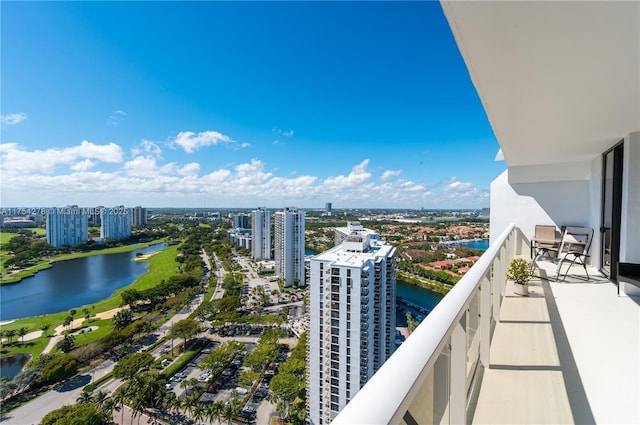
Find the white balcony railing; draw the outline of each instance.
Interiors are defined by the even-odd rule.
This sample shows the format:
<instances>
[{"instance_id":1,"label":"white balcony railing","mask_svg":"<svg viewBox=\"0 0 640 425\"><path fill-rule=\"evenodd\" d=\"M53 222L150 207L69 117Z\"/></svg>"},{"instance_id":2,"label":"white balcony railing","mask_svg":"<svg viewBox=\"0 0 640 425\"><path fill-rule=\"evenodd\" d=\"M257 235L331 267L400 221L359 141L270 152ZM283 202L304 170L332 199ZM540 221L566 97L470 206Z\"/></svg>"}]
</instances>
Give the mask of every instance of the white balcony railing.
<instances>
[{"instance_id":1,"label":"white balcony railing","mask_svg":"<svg viewBox=\"0 0 640 425\"><path fill-rule=\"evenodd\" d=\"M457 424L468 423L468 407L473 396L476 372L479 364L488 367L492 330L499 319L500 307L505 291L507 265L513 256L527 250L527 243L521 232L512 223L496 240L469 271L440 302L412 334L384 364L334 420L332 424L432 424Z\"/></svg>"}]
</instances>

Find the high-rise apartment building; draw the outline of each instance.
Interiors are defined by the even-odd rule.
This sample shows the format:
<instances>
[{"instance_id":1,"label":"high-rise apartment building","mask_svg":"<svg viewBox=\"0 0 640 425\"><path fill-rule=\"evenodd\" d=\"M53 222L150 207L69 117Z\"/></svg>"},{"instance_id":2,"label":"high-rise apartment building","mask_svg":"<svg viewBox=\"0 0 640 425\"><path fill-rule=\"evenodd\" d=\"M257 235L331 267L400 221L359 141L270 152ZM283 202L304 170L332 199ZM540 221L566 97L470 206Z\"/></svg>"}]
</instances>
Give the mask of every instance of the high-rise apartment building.
<instances>
[{"instance_id":1,"label":"high-rise apartment building","mask_svg":"<svg viewBox=\"0 0 640 425\"><path fill-rule=\"evenodd\" d=\"M100 236L104 239L113 239L115 240L131 236L131 213L129 209L123 206L118 206L110 208L103 208L101 211L101 223Z\"/></svg>"},{"instance_id":2,"label":"high-rise apartment building","mask_svg":"<svg viewBox=\"0 0 640 425\"><path fill-rule=\"evenodd\" d=\"M336 246L341 244L350 236L355 234L368 237L368 238L380 240L380 236L377 232L363 227L360 222L354 221L347 222L347 227L336 227L334 231L334 243Z\"/></svg>"},{"instance_id":3,"label":"high-rise apartment building","mask_svg":"<svg viewBox=\"0 0 640 425\"><path fill-rule=\"evenodd\" d=\"M54 247L65 246L72 246L78 243L88 241L88 216L85 209L80 208L76 205L59 208L48 208L46 211L46 232L47 242Z\"/></svg>"},{"instance_id":4,"label":"high-rise apartment building","mask_svg":"<svg viewBox=\"0 0 640 425\"><path fill-rule=\"evenodd\" d=\"M347 404L395 350L395 327L396 323L395 294L395 248L380 240L379 235L367 229L357 229L339 245L310 259L310 322L308 387L308 412L311 423L315 425L328 424Z\"/></svg>"},{"instance_id":5,"label":"high-rise apartment building","mask_svg":"<svg viewBox=\"0 0 640 425\"><path fill-rule=\"evenodd\" d=\"M92 226L101 226L101 210L104 209L104 206L98 206L94 208L89 208L87 212L89 224Z\"/></svg>"},{"instance_id":6,"label":"high-rise apartment building","mask_svg":"<svg viewBox=\"0 0 640 425\"><path fill-rule=\"evenodd\" d=\"M284 282L284 287L295 286L303 287L306 283L305 274L305 213L294 208L287 208L274 214L274 237L275 241L274 248L275 272Z\"/></svg>"},{"instance_id":7,"label":"high-rise apartment building","mask_svg":"<svg viewBox=\"0 0 640 425\"><path fill-rule=\"evenodd\" d=\"M235 229L249 229L251 228L250 223L250 215L248 214L232 214L231 219L232 217L232 228Z\"/></svg>"},{"instance_id":8,"label":"high-rise apartment building","mask_svg":"<svg viewBox=\"0 0 640 425\"><path fill-rule=\"evenodd\" d=\"M137 206L130 209L131 219L131 226L142 226L147 224L147 209L140 206Z\"/></svg>"},{"instance_id":9,"label":"high-rise apartment building","mask_svg":"<svg viewBox=\"0 0 640 425\"><path fill-rule=\"evenodd\" d=\"M325 205L325 213L330 216L332 215L332 204L331 202L327 202Z\"/></svg>"},{"instance_id":10,"label":"high-rise apartment building","mask_svg":"<svg viewBox=\"0 0 640 425\"><path fill-rule=\"evenodd\" d=\"M263 208L258 208L251 213L251 227L252 233L251 238L251 249L252 255L255 260L269 260L272 258L271 253L271 212Z\"/></svg>"}]
</instances>

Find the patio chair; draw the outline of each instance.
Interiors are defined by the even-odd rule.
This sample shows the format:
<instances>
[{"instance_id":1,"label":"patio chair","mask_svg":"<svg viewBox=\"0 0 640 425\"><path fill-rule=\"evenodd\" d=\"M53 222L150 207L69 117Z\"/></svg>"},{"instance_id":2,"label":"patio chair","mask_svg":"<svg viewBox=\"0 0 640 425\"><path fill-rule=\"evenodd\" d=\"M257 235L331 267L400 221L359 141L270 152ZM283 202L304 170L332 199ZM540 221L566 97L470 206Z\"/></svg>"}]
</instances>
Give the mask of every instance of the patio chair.
<instances>
[{"instance_id":1,"label":"patio chair","mask_svg":"<svg viewBox=\"0 0 640 425\"><path fill-rule=\"evenodd\" d=\"M556 281L558 281L562 273L562 268L565 263L569 263L567 268L564 273L563 278L565 281L571 267L575 264L583 265L588 281L590 278L587 270L586 263L589 257L589 250L592 242L594 230L590 228L571 226L567 226L563 231L558 249L549 249L549 252L555 252L557 259L557 268Z\"/></svg>"},{"instance_id":2,"label":"patio chair","mask_svg":"<svg viewBox=\"0 0 640 425\"><path fill-rule=\"evenodd\" d=\"M535 260L539 256L545 255L550 256L550 250L556 250L558 247L560 242L556 235L556 225L536 225L534 237L532 238L530 246L530 252L531 258Z\"/></svg>"}]
</instances>

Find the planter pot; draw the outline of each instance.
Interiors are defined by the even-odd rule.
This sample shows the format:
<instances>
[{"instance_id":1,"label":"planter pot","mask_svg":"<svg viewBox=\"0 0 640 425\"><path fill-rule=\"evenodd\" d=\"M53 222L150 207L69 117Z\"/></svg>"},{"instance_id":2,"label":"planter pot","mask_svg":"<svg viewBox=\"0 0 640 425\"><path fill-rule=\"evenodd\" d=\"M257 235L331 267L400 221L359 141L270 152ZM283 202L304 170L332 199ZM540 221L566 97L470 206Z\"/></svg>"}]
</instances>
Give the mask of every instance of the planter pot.
<instances>
[{"instance_id":1,"label":"planter pot","mask_svg":"<svg viewBox=\"0 0 640 425\"><path fill-rule=\"evenodd\" d=\"M518 295L526 296L529 294L528 289L528 285L524 284L514 283L514 293Z\"/></svg>"}]
</instances>

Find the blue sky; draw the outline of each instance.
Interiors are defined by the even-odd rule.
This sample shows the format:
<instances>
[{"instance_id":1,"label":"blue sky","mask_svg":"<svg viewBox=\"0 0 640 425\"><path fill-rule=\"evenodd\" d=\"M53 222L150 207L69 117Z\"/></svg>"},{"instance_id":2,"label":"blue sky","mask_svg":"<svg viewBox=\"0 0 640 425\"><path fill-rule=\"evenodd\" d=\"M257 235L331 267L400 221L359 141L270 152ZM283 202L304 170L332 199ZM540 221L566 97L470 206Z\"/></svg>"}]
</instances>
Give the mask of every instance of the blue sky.
<instances>
[{"instance_id":1,"label":"blue sky","mask_svg":"<svg viewBox=\"0 0 640 425\"><path fill-rule=\"evenodd\" d=\"M438 2L156 2L1 2L1 206L124 205L211 207L283 207L320 208L328 201L336 208L487 208L489 184L506 166L493 160L499 148Z\"/></svg>"}]
</instances>

